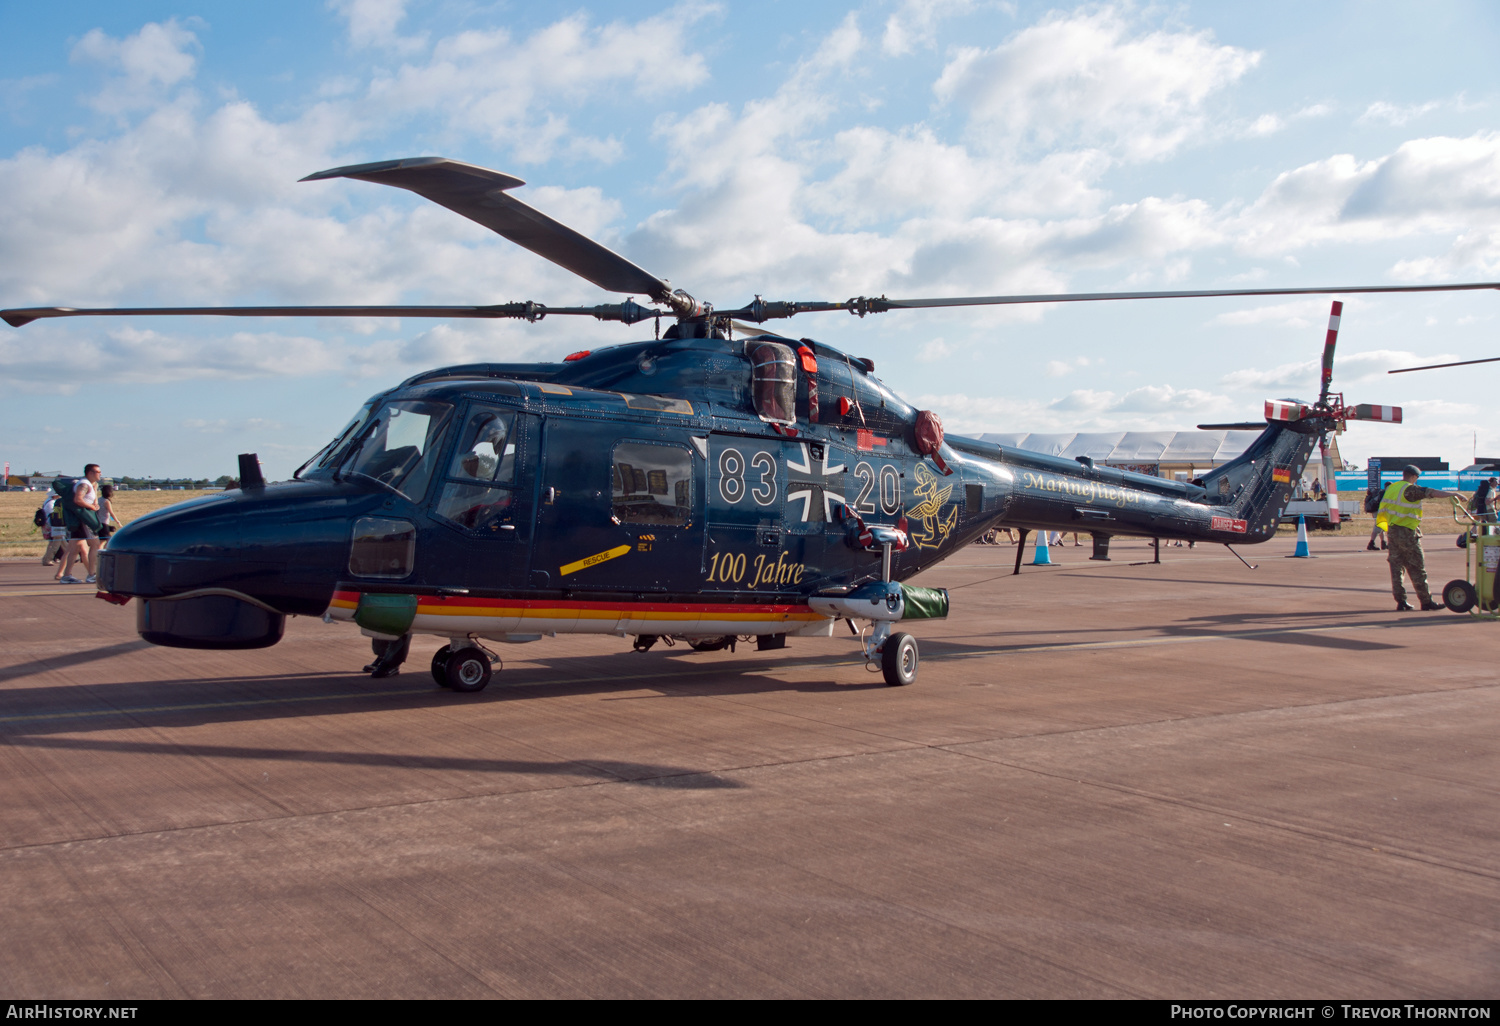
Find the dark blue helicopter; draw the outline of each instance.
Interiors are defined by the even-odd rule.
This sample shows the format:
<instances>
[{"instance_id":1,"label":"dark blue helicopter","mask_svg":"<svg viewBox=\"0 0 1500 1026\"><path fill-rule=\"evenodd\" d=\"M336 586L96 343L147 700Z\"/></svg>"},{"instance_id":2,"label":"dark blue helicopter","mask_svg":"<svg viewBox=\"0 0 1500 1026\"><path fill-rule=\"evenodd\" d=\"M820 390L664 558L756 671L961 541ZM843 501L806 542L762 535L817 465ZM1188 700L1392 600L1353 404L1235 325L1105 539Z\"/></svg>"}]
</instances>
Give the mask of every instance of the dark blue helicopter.
<instances>
[{"instance_id":1,"label":"dark blue helicopter","mask_svg":"<svg viewBox=\"0 0 1500 1026\"><path fill-rule=\"evenodd\" d=\"M439 157L333 168L308 179L353 178L406 188L460 213L608 290L653 301L557 308L529 302L470 307L31 308L0 311L13 327L44 318L84 315L352 316L522 318L575 314L631 324L668 315L674 322L659 339L573 354L556 364L473 364L428 371L375 396L288 483L266 484L253 454L241 457L241 488L178 504L140 518L114 534L99 566L100 596L122 603L136 597L138 632L151 643L188 648L258 648L279 642L287 614L353 621L375 640L377 677L397 672L415 632L449 638L431 664L438 683L464 693L485 688L493 667L483 642L525 642L560 633L618 634L643 651L664 637L712 651L753 635L761 649L783 648L787 636L828 636L843 619L893 686L916 679L919 650L900 622L947 615L948 593L901 583L999 525L1032 530L1087 531L1102 550L1114 534L1234 543L1269 539L1315 444L1348 419L1400 419L1389 407L1348 407L1329 390L1337 312L1325 347L1322 391L1317 402L1268 401L1265 418L1260 435L1242 456L1192 482L1172 481L946 435L934 413L915 410L875 377L873 364L810 339L769 334L745 323L840 309L862 316L896 309L1142 298L1499 289L1500 284L1118 293L828 302L764 302L720 312L507 194L520 179Z\"/></svg>"}]
</instances>

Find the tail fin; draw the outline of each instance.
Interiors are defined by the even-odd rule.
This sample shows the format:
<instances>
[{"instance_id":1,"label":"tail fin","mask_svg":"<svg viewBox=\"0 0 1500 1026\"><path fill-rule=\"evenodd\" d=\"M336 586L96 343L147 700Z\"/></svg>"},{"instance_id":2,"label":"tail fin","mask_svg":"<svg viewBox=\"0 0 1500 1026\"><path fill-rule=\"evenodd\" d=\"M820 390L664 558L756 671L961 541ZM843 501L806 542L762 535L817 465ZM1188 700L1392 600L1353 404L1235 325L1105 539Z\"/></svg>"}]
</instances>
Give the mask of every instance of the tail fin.
<instances>
[{"instance_id":1,"label":"tail fin","mask_svg":"<svg viewBox=\"0 0 1500 1026\"><path fill-rule=\"evenodd\" d=\"M1220 506L1224 512L1213 517L1213 530L1228 532L1245 541L1263 541L1274 535L1280 515L1290 500L1294 483L1300 480L1314 446L1330 425L1327 419L1314 414L1304 419L1269 422L1259 437L1237 458L1203 475L1201 480L1208 493L1210 503Z\"/></svg>"}]
</instances>

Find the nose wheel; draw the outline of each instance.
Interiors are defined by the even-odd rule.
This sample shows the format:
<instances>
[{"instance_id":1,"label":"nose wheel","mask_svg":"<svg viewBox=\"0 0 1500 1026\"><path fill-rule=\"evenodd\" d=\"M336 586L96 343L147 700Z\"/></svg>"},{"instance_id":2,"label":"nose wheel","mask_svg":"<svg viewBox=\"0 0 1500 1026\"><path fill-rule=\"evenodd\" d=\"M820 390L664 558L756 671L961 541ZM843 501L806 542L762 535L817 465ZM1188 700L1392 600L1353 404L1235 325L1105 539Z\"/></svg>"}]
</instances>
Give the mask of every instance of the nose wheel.
<instances>
[{"instance_id":1,"label":"nose wheel","mask_svg":"<svg viewBox=\"0 0 1500 1026\"><path fill-rule=\"evenodd\" d=\"M881 651L881 660L883 676L887 684L893 686L903 686L911 684L916 679L919 662L919 655L916 639L907 633L894 633L887 638Z\"/></svg>"}]
</instances>

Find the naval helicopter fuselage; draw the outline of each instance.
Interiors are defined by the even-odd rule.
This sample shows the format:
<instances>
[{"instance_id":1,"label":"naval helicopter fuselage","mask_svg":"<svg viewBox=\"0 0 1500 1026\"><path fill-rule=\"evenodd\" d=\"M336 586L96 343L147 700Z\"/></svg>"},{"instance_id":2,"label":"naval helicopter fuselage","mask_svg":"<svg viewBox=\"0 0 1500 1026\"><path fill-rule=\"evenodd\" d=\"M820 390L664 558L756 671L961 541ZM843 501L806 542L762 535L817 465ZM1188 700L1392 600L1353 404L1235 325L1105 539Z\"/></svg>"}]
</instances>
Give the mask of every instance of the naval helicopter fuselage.
<instances>
[{"instance_id":1,"label":"naval helicopter fuselage","mask_svg":"<svg viewBox=\"0 0 1500 1026\"><path fill-rule=\"evenodd\" d=\"M875 377L873 364L812 340L780 337L672 337L574 354L557 364L477 364L427 371L375 396L287 483L266 484L242 457L242 487L147 514L117 532L100 562L99 589L115 602L137 598L137 626L146 641L184 648L255 648L280 641L287 614L352 621L399 659L414 632L447 637L432 666L440 684L478 691L491 677L484 642L514 643L571 633L618 634L643 649L662 637L717 649L749 635L771 649L790 636L830 635L839 620L869 625L860 635L867 659L881 660L888 682L906 684L916 675L916 642L893 628L903 620L946 615L948 594L904 584L995 526L1236 543L1270 538L1327 418L1271 421L1243 455L1192 482L1174 481L944 434L937 417L912 407Z\"/></svg>"}]
</instances>

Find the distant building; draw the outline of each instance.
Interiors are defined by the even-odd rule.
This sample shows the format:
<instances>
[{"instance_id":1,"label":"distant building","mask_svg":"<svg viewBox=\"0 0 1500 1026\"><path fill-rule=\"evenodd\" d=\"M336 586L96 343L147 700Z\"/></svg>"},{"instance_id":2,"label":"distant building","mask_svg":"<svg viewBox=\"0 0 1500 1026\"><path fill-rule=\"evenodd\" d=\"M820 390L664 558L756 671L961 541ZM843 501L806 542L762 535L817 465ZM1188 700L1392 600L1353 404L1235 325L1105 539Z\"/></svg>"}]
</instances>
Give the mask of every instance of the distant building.
<instances>
[{"instance_id":1,"label":"distant building","mask_svg":"<svg viewBox=\"0 0 1500 1026\"><path fill-rule=\"evenodd\" d=\"M1380 456L1375 458L1380 460L1382 471L1387 472L1398 471L1406 465L1414 465L1424 471L1446 472L1450 470L1449 463L1438 457L1400 457Z\"/></svg>"}]
</instances>

